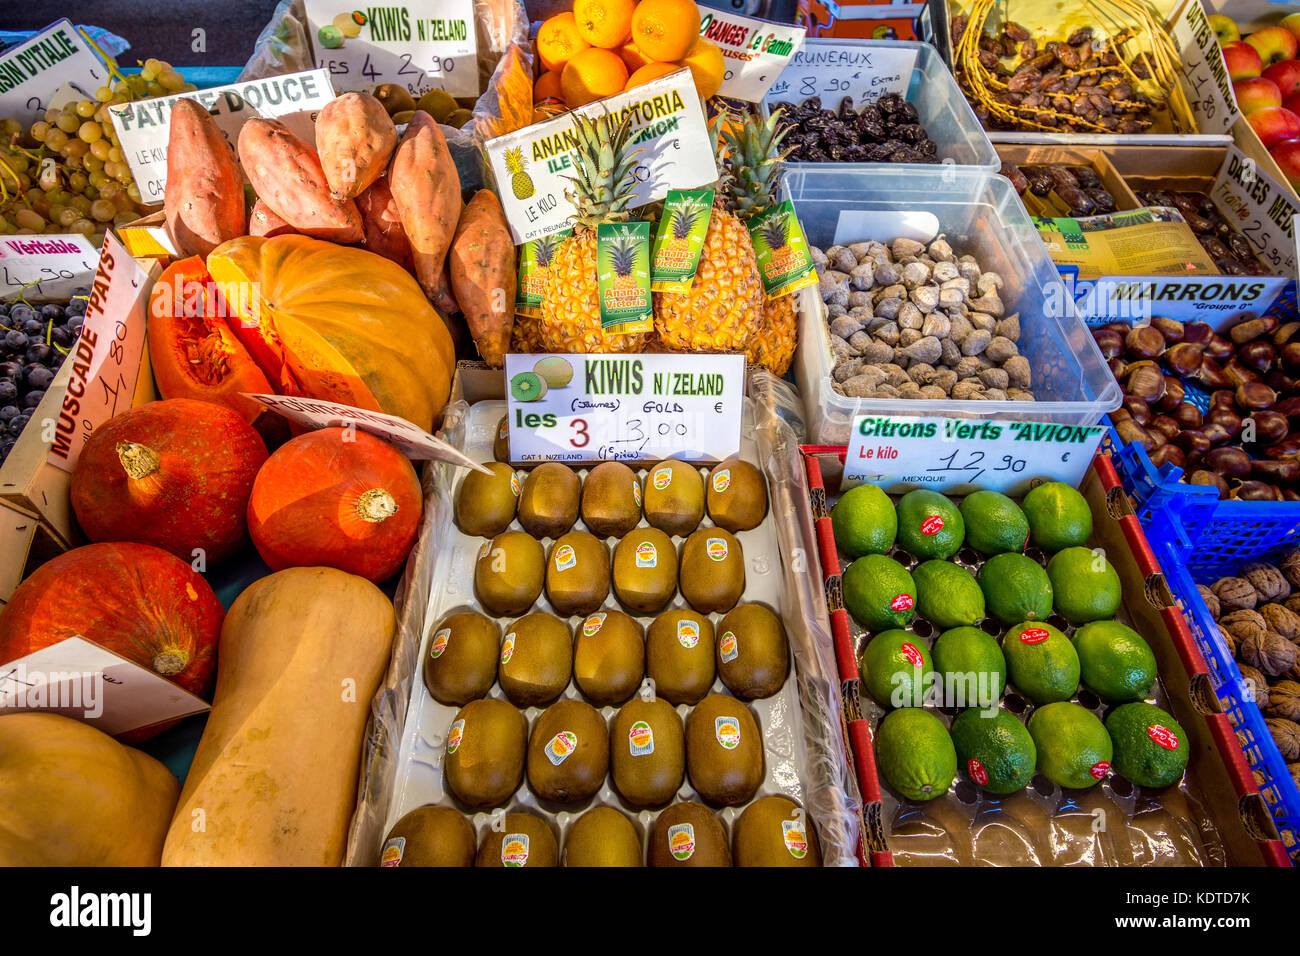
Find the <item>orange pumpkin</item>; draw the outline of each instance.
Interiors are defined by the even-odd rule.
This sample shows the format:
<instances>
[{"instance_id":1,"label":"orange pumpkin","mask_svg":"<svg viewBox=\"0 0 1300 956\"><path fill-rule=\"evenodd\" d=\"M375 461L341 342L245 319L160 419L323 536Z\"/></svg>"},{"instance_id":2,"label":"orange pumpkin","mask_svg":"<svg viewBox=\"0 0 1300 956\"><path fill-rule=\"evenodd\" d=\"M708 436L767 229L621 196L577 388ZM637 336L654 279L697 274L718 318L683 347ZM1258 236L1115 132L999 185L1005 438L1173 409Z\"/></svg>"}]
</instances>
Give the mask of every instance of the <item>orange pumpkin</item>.
<instances>
[{"instance_id":1,"label":"orange pumpkin","mask_svg":"<svg viewBox=\"0 0 1300 956\"><path fill-rule=\"evenodd\" d=\"M415 279L397 264L370 252L296 234L271 238L241 237L222 244L207 258L207 268L234 314L228 325L267 376L276 393L311 397L401 416L429 431L448 398L455 359L452 341L440 316L431 306Z\"/></svg>"},{"instance_id":2,"label":"orange pumpkin","mask_svg":"<svg viewBox=\"0 0 1300 956\"><path fill-rule=\"evenodd\" d=\"M382 439L354 429L327 428L297 436L271 455L256 476L248 506L248 531L259 554L272 570L305 566L330 566L380 583L398 572L417 538L422 510L422 492L415 470L403 454Z\"/></svg>"}]
</instances>

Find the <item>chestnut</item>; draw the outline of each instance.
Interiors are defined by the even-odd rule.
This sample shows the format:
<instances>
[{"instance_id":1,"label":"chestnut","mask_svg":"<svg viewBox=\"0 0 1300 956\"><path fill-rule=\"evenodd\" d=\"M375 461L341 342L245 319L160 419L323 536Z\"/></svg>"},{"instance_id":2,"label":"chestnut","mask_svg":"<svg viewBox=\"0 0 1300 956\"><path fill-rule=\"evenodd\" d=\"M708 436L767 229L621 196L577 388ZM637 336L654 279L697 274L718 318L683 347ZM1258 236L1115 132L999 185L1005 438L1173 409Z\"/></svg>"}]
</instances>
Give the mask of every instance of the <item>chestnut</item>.
<instances>
[{"instance_id":1,"label":"chestnut","mask_svg":"<svg viewBox=\"0 0 1300 956\"><path fill-rule=\"evenodd\" d=\"M1129 412L1132 419L1145 427L1152 420L1152 414L1146 401L1137 395L1125 395L1123 402L1123 408Z\"/></svg>"},{"instance_id":2,"label":"chestnut","mask_svg":"<svg viewBox=\"0 0 1300 956\"><path fill-rule=\"evenodd\" d=\"M1211 449L1212 445L1208 436L1200 429L1187 429L1178 433L1171 442L1186 453L1189 462L1200 461Z\"/></svg>"},{"instance_id":3,"label":"chestnut","mask_svg":"<svg viewBox=\"0 0 1300 956\"><path fill-rule=\"evenodd\" d=\"M1131 329L1125 339L1125 349L1128 357L1135 360L1142 359L1153 359L1159 356L1165 348L1165 340L1158 330L1150 326L1140 326Z\"/></svg>"},{"instance_id":4,"label":"chestnut","mask_svg":"<svg viewBox=\"0 0 1300 956\"><path fill-rule=\"evenodd\" d=\"M1225 429L1231 438L1236 438L1242 429L1242 419L1234 410L1221 408L1214 408L1203 417L1203 424L1213 423Z\"/></svg>"},{"instance_id":5,"label":"chestnut","mask_svg":"<svg viewBox=\"0 0 1300 956\"><path fill-rule=\"evenodd\" d=\"M1227 478L1244 478L1252 473L1252 462L1250 458L1242 449L1234 447L1215 447L1205 457L1205 462L1208 467L1217 473Z\"/></svg>"},{"instance_id":6,"label":"chestnut","mask_svg":"<svg viewBox=\"0 0 1300 956\"><path fill-rule=\"evenodd\" d=\"M1135 443L1140 445L1149 452L1158 444L1147 431L1136 421L1128 420L1119 422L1116 427L1116 431L1123 440L1129 443Z\"/></svg>"},{"instance_id":7,"label":"chestnut","mask_svg":"<svg viewBox=\"0 0 1300 956\"><path fill-rule=\"evenodd\" d=\"M1288 419L1293 420L1300 419L1300 396L1291 396L1277 402L1273 407L1273 409L1288 417Z\"/></svg>"},{"instance_id":8,"label":"chestnut","mask_svg":"<svg viewBox=\"0 0 1300 956\"><path fill-rule=\"evenodd\" d=\"M1216 333L1211 336L1204 346L1206 356L1217 361L1227 360L1234 352L1233 344Z\"/></svg>"},{"instance_id":9,"label":"chestnut","mask_svg":"<svg viewBox=\"0 0 1300 956\"><path fill-rule=\"evenodd\" d=\"M1288 488L1282 488L1282 500L1287 501L1300 501L1300 492L1298 492Z\"/></svg>"},{"instance_id":10,"label":"chestnut","mask_svg":"<svg viewBox=\"0 0 1300 956\"><path fill-rule=\"evenodd\" d=\"M1262 459L1252 461L1254 477L1272 483L1294 483L1300 476L1300 462L1293 459Z\"/></svg>"},{"instance_id":11,"label":"chestnut","mask_svg":"<svg viewBox=\"0 0 1300 956\"><path fill-rule=\"evenodd\" d=\"M1272 336L1273 343L1276 347L1280 348L1300 335L1300 320L1281 324L1274 332Z\"/></svg>"},{"instance_id":12,"label":"chestnut","mask_svg":"<svg viewBox=\"0 0 1300 956\"><path fill-rule=\"evenodd\" d=\"M1235 436L1227 426L1215 421L1208 421L1199 428L1200 433L1206 437L1212 446L1220 446L1232 441Z\"/></svg>"},{"instance_id":13,"label":"chestnut","mask_svg":"<svg viewBox=\"0 0 1300 956\"><path fill-rule=\"evenodd\" d=\"M1191 377L1210 390L1229 389L1235 387L1234 383L1228 378L1219 362L1210 356L1207 351L1199 368Z\"/></svg>"},{"instance_id":14,"label":"chestnut","mask_svg":"<svg viewBox=\"0 0 1300 956\"><path fill-rule=\"evenodd\" d=\"M1168 349L1163 356L1163 361L1166 367L1174 374L1180 376L1191 376L1201 367L1204 357L1204 351L1201 346L1184 343L1179 343Z\"/></svg>"},{"instance_id":15,"label":"chestnut","mask_svg":"<svg viewBox=\"0 0 1300 956\"><path fill-rule=\"evenodd\" d=\"M1300 368L1300 341L1293 341L1286 344L1282 347L1279 354L1283 363L1289 367L1294 368Z\"/></svg>"},{"instance_id":16,"label":"chestnut","mask_svg":"<svg viewBox=\"0 0 1300 956\"><path fill-rule=\"evenodd\" d=\"M1247 382L1257 382L1261 381L1261 376L1253 370L1240 363L1238 356L1233 356L1223 367L1224 374L1235 387Z\"/></svg>"},{"instance_id":17,"label":"chestnut","mask_svg":"<svg viewBox=\"0 0 1300 956\"><path fill-rule=\"evenodd\" d=\"M1237 387L1235 396L1238 407L1244 412L1248 412L1270 408L1274 405L1277 399L1277 395L1272 389L1260 382L1244 382Z\"/></svg>"},{"instance_id":18,"label":"chestnut","mask_svg":"<svg viewBox=\"0 0 1300 956\"><path fill-rule=\"evenodd\" d=\"M1113 321L1101 327L1105 329L1116 332L1122 337L1127 336L1133 327L1131 323L1120 321Z\"/></svg>"},{"instance_id":19,"label":"chestnut","mask_svg":"<svg viewBox=\"0 0 1300 956\"><path fill-rule=\"evenodd\" d=\"M1182 341L1189 344L1204 345L1208 343L1215 334L1212 326L1203 322L1192 322L1184 325Z\"/></svg>"},{"instance_id":20,"label":"chestnut","mask_svg":"<svg viewBox=\"0 0 1300 956\"><path fill-rule=\"evenodd\" d=\"M1177 344L1184 340L1185 331L1183 323L1177 320L1159 316L1153 316L1150 320L1150 325L1159 331L1168 344Z\"/></svg>"},{"instance_id":21,"label":"chestnut","mask_svg":"<svg viewBox=\"0 0 1300 956\"><path fill-rule=\"evenodd\" d=\"M1152 450L1149 455L1152 464L1159 468L1165 465L1172 465L1185 470L1187 463L1185 454L1182 449L1171 443L1167 443Z\"/></svg>"},{"instance_id":22,"label":"chestnut","mask_svg":"<svg viewBox=\"0 0 1300 956\"><path fill-rule=\"evenodd\" d=\"M1253 444L1271 445L1283 439L1289 432L1289 421L1285 415L1275 410L1267 409L1255 412L1243 422L1243 441L1247 440L1247 432L1253 433L1249 441Z\"/></svg>"},{"instance_id":23,"label":"chestnut","mask_svg":"<svg viewBox=\"0 0 1300 956\"><path fill-rule=\"evenodd\" d=\"M1235 391L1231 389L1222 389L1213 392L1210 397L1210 409L1222 408L1235 409Z\"/></svg>"},{"instance_id":24,"label":"chestnut","mask_svg":"<svg viewBox=\"0 0 1300 956\"><path fill-rule=\"evenodd\" d=\"M1117 380L1122 380L1127 373L1128 364L1123 358L1115 357L1107 360L1108 366Z\"/></svg>"},{"instance_id":25,"label":"chestnut","mask_svg":"<svg viewBox=\"0 0 1300 956\"><path fill-rule=\"evenodd\" d=\"M1220 498L1226 498L1229 492L1229 486L1226 480L1212 471L1199 470L1192 473L1188 480L1190 484L1212 486L1217 490Z\"/></svg>"},{"instance_id":26,"label":"chestnut","mask_svg":"<svg viewBox=\"0 0 1300 956\"><path fill-rule=\"evenodd\" d=\"M1199 428L1203 421L1202 411L1190 402L1182 401L1172 410L1172 417L1177 421L1181 428Z\"/></svg>"},{"instance_id":27,"label":"chestnut","mask_svg":"<svg viewBox=\"0 0 1300 956\"><path fill-rule=\"evenodd\" d=\"M1264 449L1264 453L1267 458L1277 460L1288 458L1293 458L1300 454L1300 435L1286 437L1279 442Z\"/></svg>"},{"instance_id":28,"label":"chestnut","mask_svg":"<svg viewBox=\"0 0 1300 956\"><path fill-rule=\"evenodd\" d=\"M1258 373L1263 374L1271 370L1278 358L1277 348L1272 343L1262 340L1256 340L1243 345L1238 351L1234 360Z\"/></svg>"},{"instance_id":29,"label":"chestnut","mask_svg":"<svg viewBox=\"0 0 1300 956\"><path fill-rule=\"evenodd\" d=\"M1280 500L1280 494L1276 488L1271 485L1259 480L1248 480L1241 482L1230 489L1229 498L1236 500Z\"/></svg>"},{"instance_id":30,"label":"chestnut","mask_svg":"<svg viewBox=\"0 0 1300 956\"><path fill-rule=\"evenodd\" d=\"M1166 374L1165 381L1165 393L1158 405L1160 412L1170 412L1184 401L1185 394L1183 384L1179 379Z\"/></svg>"},{"instance_id":31,"label":"chestnut","mask_svg":"<svg viewBox=\"0 0 1300 956\"><path fill-rule=\"evenodd\" d=\"M1241 345L1268 334L1277 329L1279 322L1276 317L1269 315L1248 319L1238 323L1228 330L1228 335L1232 342Z\"/></svg>"},{"instance_id":32,"label":"chestnut","mask_svg":"<svg viewBox=\"0 0 1300 956\"><path fill-rule=\"evenodd\" d=\"M1124 336L1111 329L1103 328L1092 331L1093 336L1104 358L1110 359L1122 356L1125 347Z\"/></svg>"},{"instance_id":33,"label":"chestnut","mask_svg":"<svg viewBox=\"0 0 1300 956\"><path fill-rule=\"evenodd\" d=\"M1157 433L1163 436L1165 441L1169 441L1182 430L1178 422L1170 416L1163 414L1157 414L1145 426L1149 431Z\"/></svg>"},{"instance_id":34,"label":"chestnut","mask_svg":"<svg viewBox=\"0 0 1300 956\"><path fill-rule=\"evenodd\" d=\"M1126 388L1130 395L1135 396L1149 402L1154 402L1163 397L1165 390L1165 376L1159 367L1149 361L1139 365L1131 366L1125 382Z\"/></svg>"},{"instance_id":35,"label":"chestnut","mask_svg":"<svg viewBox=\"0 0 1300 956\"><path fill-rule=\"evenodd\" d=\"M1264 381L1270 388L1279 393L1291 393L1297 391L1298 380L1276 369L1266 375Z\"/></svg>"}]
</instances>

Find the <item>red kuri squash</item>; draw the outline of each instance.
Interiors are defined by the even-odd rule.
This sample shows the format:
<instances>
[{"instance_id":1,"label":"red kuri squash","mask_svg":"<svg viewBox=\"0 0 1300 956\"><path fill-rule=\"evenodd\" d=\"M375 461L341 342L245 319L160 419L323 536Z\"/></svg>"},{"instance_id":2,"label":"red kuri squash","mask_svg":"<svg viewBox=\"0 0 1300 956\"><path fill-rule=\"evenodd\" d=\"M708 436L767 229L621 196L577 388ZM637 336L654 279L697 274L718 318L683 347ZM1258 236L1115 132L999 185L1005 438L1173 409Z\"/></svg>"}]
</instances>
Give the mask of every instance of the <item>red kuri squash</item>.
<instances>
[{"instance_id":1,"label":"red kuri squash","mask_svg":"<svg viewBox=\"0 0 1300 956\"><path fill-rule=\"evenodd\" d=\"M87 441L71 478L71 501L81 527L92 541L134 541L157 546L190 563L202 552L205 562L217 562L232 553L245 540L247 503L257 471L268 457L262 438L237 412L225 406L185 398L150 403L121 413L95 430Z\"/></svg>"},{"instance_id":2,"label":"red kuri squash","mask_svg":"<svg viewBox=\"0 0 1300 956\"><path fill-rule=\"evenodd\" d=\"M212 688L217 647L224 611L210 585L186 562L152 545L126 542L93 544L71 550L42 565L17 588L0 615L0 665L79 635L163 676L199 696L207 696Z\"/></svg>"},{"instance_id":3,"label":"red kuri squash","mask_svg":"<svg viewBox=\"0 0 1300 956\"><path fill-rule=\"evenodd\" d=\"M393 445L362 431L335 427L310 432L294 438L272 454L257 475L248 507L248 526L254 545L272 571L295 566L328 566L380 582L399 571L418 535L422 506L421 486L411 463Z\"/></svg>"}]
</instances>

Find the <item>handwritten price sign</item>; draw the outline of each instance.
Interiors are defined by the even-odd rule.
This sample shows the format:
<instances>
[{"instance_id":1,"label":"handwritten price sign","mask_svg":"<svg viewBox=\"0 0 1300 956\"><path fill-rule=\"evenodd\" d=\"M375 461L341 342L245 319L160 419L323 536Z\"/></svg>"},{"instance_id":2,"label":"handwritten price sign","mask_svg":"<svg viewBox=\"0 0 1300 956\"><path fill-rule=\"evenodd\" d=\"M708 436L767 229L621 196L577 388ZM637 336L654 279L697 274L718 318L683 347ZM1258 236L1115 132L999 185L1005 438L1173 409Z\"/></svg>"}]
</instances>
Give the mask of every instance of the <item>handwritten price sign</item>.
<instances>
[{"instance_id":1,"label":"handwritten price sign","mask_svg":"<svg viewBox=\"0 0 1300 956\"><path fill-rule=\"evenodd\" d=\"M845 462L844 485L872 483L891 493L921 488L948 493L964 493L987 489L1014 495L1025 493L1035 478L1079 485L1101 440L1103 427L1043 423L900 416L859 416L854 422Z\"/></svg>"},{"instance_id":2,"label":"handwritten price sign","mask_svg":"<svg viewBox=\"0 0 1300 956\"><path fill-rule=\"evenodd\" d=\"M506 360L511 460L518 463L554 460L575 463L606 460L651 461L672 457L693 461L726 459L739 451L744 379L744 356L737 355L594 354L590 355L507 355Z\"/></svg>"},{"instance_id":3,"label":"handwritten price sign","mask_svg":"<svg viewBox=\"0 0 1300 956\"><path fill-rule=\"evenodd\" d=\"M20 295L30 302L67 299L75 287L88 284L98 258L96 249L86 238L78 234L31 236L6 236L0 239L0 300L13 299Z\"/></svg>"},{"instance_id":4,"label":"handwritten price sign","mask_svg":"<svg viewBox=\"0 0 1300 956\"><path fill-rule=\"evenodd\" d=\"M913 47L883 48L858 45L849 40L809 39L794 55L789 64L767 93L766 102L772 106L782 102L801 103L812 96L820 97L824 108L835 109L845 97L852 97L856 108L890 93L907 94L918 53Z\"/></svg>"}]
</instances>

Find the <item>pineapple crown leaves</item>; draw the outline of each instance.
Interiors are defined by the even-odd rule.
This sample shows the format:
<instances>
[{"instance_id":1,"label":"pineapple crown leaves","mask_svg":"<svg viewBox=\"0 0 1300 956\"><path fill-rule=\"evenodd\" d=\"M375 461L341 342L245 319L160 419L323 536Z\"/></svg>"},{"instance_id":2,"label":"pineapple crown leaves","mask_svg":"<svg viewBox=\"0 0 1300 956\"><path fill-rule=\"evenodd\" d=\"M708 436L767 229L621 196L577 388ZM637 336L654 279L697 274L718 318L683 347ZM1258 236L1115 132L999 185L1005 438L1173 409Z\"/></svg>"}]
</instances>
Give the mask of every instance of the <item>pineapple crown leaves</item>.
<instances>
[{"instance_id":1,"label":"pineapple crown leaves","mask_svg":"<svg viewBox=\"0 0 1300 956\"><path fill-rule=\"evenodd\" d=\"M621 276L630 275L635 264L638 244L636 238L630 230L617 229L609 243L611 265L617 274Z\"/></svg>"},{"instance_id":2,"label":"pineapple crown leaves","mask_svg":"<svg viewBox=\"0 0 1300 956\"><path fill-rule=\"evenodd\" d=\"M730 197L734 182L726 133L727 126L737 119L725 106L719 106L718 110L708 122L708 127L716 165L719 175L715 185L715 205L725 205L725 201Z\"/></svg>"},{"instance_id":3,"label":"pineapple crown leaves","mask_svg":"<svg viewBox=\"0 0 1300 956\"><path fill-rule=\"evenodd\" d=\"M553 260L557 244L555 237L547 236L536 240L534 255L536 265L540 268L548 268Z\"/></svg>"},{"instance_id":4,"label":"pineapple crown leaves","mask_svg":"<svg viewBox=\"0 0 1300 956\"><path fill-rule=\"evenodd\" d=\"M781 145L790 128L780 124L781 110L774 110L765 122L750 114L745 116L738 128L725 129L724 133L727 143L727 161L732 167L734 204L736 212L743 218L749 218L762 212L774 205L782 164L792 147L782 150Z\"/></svg>"},{"instance_id":5,"label":"pineapple crown leaves","mask_svg":"<svg viewBox=\"0 0 1300 956\"><path fill-rule=\"evenodd\" d=\"M690 198L683 200L677 209L673 211L671 219L672 234L674 238L683 239L690 235L704 209L704 204L700 199Z\"/></svg>"},{"instance_id":6,"label":"pineapple crown leaves","mask_svg":"<svg viewBox=\"0 0 1300 956\"><path fill-rule=\"evenodd\" d=\"M780 213L771 217L763 223L761 231L764 239L772 250L778 250L787 245L789 232L787 215Z\"/></svg>"},{"instance_id":7,"label":"pineapple crown leaves","mask_svg":"<svg viewBox=\"0 0 1300 956\"><path fill-rule=\"evenodd\" d=\"M630 112L616 125L607 110L603 115L591 118L574 113L574 130L578 146L574 159L575 175L562 177L574 185L565 191L566 198L576 207L575 222L580 228L593 229L601 222L626 221L629 217L628 207L635 197L633 171L641 150L627 151L632 125L632 116Z\"/></svg>"}]
</instances>

